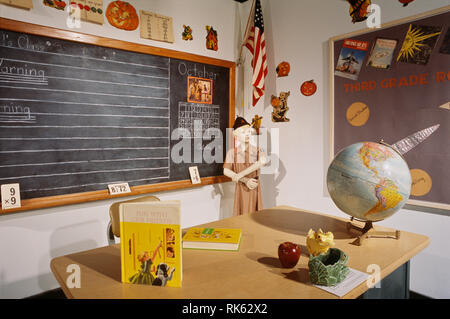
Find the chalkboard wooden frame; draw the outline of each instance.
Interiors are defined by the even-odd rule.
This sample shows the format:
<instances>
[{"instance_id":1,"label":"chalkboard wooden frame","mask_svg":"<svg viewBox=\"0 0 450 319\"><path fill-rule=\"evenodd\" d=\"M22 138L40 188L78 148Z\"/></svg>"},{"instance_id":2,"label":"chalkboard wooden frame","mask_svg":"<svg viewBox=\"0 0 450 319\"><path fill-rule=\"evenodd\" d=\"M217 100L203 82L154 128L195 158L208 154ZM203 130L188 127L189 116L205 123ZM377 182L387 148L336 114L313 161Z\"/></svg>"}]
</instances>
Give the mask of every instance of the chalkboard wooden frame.
<instances>
[{"instance_id":1,"label":"chalkboard wooden frame","mask_svg":"<svg viewBox=\"0 0 450 319\"><path fill-rule=\"evenodd\" d=\"M336 126L336 108L335 104L336 98L336 82L335 84L336 55L335 44L347 39L365 40L358 38L373 34L383 33L387 29L413 24L417 21L441 15L446 14L450 11L450 6L445 6L440 8L409 17L383 24L378 28L371 29L369 28L333 37L329 39L329 81L330 85L329 94L330 116L330 131L329 158L331 162L336 154L335 152L336 140L336 129L342 130L346 128ZM450 204L434 201L414 199L408 199L407 204L418 206L435 208L450 211ZM433 50L438 52L443 37L447 31L448 24L443 26L442 32L441 36ZM394 52L393 62L394 62L404 39L404 34L401 38L397 39L399 41ZM367 60L370 55L370 48L363 61L363 68L369 68L366 64ZM385 140L389 139L388 143L393 143L399 140L388 136L382 136ZM390 69L386 70L378 70L385 73L386 78L394 75L389 75ZM355 98L355 102L362 100L362 94ZM448 125L440 125L441 135L444 126L446 130ZM382 34L383 37L392 37L388 34ZM357 83L361 81L361 77L353 82ZM420 128L422 129L428 127L428 125ZM368 47L371 48L373 43ZM405 153L405 157L409 155ZM431 75L431 79L434 75L434 74ZM444 124L449 124L448 121ZM407 135L402 136L406 137ZM426 144L427 142L422 143Z\"/></svg>"},{"instance_id":2,"label":"chalkboard wooden frame","mask_svg":"<svg viewBox=\"0 0 450 319\"><path fill-rule=\"evenodd\" d=\"M116 49L166 57L228 68L229 72L229 93L228 122L230 127L234 123L235 111L235 63L231 61L222 60L174 50L149 46L141 44L129 42L54 28L32 24L4 18L0 18L0 27L5 30L19 32L32 35L43 36L58 39ZM102 200L149 193L194 187L230 181L228 177L222 175L201 178L201 184L193 185L189 179L152 184L135 186L131 187L131 193L116 195L110 195L108 190L90 191L87 192L44 197L22 200L20 208L0 210L1 214L66 205Z\"/></svg>"}]
</instances>

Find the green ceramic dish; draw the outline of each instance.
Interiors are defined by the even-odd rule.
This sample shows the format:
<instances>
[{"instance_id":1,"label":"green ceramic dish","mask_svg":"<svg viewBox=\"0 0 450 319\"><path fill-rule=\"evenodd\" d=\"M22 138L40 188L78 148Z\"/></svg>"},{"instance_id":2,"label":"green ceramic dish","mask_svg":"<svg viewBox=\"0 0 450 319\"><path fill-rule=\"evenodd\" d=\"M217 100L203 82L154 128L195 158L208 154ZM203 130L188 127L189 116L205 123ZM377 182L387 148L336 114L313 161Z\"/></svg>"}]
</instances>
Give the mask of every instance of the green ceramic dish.
<instances>
[{"instance_id":1,"label":"green ceramic dish","mask_svg":"<svg viewBox=\"0 0 450 319\"><path fill-rule=\"evenodd\" d=\"M349 270L346 265L348 260L348 256L342 251L336 248L331 248L324 254L320 254L315 257L310 254L310 259L308 263L310 279L313 284L328 286L333 286L341 282L345 279L348 274Z\"/></svg>"}]
</instances>

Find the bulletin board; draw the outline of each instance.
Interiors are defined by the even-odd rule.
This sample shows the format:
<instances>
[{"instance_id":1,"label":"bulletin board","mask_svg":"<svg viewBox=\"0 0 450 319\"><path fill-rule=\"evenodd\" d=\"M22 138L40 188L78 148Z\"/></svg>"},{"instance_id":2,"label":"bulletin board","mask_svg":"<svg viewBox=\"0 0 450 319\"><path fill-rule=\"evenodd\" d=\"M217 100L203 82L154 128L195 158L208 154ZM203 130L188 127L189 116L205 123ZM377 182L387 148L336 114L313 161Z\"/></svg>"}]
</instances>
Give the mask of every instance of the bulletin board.
<instances>
[{"instance_id":1,"label":"bulletin board","mask_svg":"<svg viewBox=\"0 0 450 319\"><path fill-rule=\"evenodd\" d=\"M329 40L330 56L330 160L342 149L356 142L369 141L378 142L383 139L387 144L392 144L420 130L439 124L441 126L428 139L403 155L411 171L412 181L411 195L408 204L450 210L450 28L450 5L423 14L383 25L379 28L369 29L334 37Z\"/></svg>"},{"instance_id":2,"label":"bulletin board","mask_svg":"<svg viewBox=\"0 0 450 319\"><path fill-rule=\"evenodd\" d=\"M187 53L20 22L1 18L0 26L0 184L19 184L22 207L5 209L0 212L5 213L183 188L229 181L223 174L223 161L226 151L226 131L234 122L235 63ZM108 184L128 183L131 192L118 195L110 194ZM207 83L190 98L188 85L191 78ZM198 166L202 184L192 185L189 173L189 166ZM203 150L211 148L215 161L205 162ZM181 133L173 134L178 129L182 129ZM178 156L175 161L173 153Z\"/></svg>"}]
</instances>

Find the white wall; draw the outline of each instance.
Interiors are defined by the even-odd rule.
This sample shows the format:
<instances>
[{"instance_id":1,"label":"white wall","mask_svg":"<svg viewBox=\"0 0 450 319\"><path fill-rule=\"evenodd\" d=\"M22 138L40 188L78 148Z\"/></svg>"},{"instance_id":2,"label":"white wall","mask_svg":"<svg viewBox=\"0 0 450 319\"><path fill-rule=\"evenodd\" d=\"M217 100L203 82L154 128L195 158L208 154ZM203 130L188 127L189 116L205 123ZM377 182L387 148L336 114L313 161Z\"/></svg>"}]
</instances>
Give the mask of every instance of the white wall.
<instances>
[{"instance_id":1,"label":"white wall","mask_svg":"<svg viewBox=\"0 0 450 319\"><path fill-rule=\"evenodd\" d=\"M264 176L262 180L264 206L287 205L328 213L343 217L349 217L339 211L330 198L326 189L326 173L329 162L329 72L328 38L367 28L365 23L353 24L348 13L348 2L341 0L313 1L303 0L262 0L269 71L264 101L259 101L255 108L251 107L250 88L245 86L244 110L237 101L238 112L249 120L256 114L263 116L262 126L269 128L275 127L280 129L280 176ZM450 266L450 257L448 248L450 219L443 211L433 210L436 214L426 213L424 208L409 207L400 211L395 215L379 224L399 229L427 235L431 242L428 248L412 259L411 266L411 290L435 298L450 298L450 276L447 270ZM381 22L385 23L414 15L445 6L450 4L450 0L437 0L415 1L405 8L396 0L372 0L381 7ZM272 109L269 99L271 95L278 95L280 91L291 91L288 103L290 109L287 113L290 123L273 123L270 116ZM318 89L315 95L308 97L303 96L299 90L301 83L312 78L317 83ZM276 78L275 67L282 61L289 61L292 71L288 77ZM242 25L245 27L251 4L249 0L240 9ZM249 66L250 57L246 54L246 66L243 72L246 84L250 81L251 73Z\"/></svg>"},{"instance_id":2,"label":"white wall","mask_svg":"<svg viewBox=\"0 0 450 319\"><path fill-rule=\"evenodd\" d=\"M36 294L59 286L51 273L49 265L52 258L74 252L90 249L107 245L106 236L106 229L109 219L108 210L113 200L107 200L89 203L31 211L0 216L0 298L20 298ZM173 17L174 44L143 39L139 38L139 29L130 32L117 29L111 26L106 20L104 26L81 22L81 28L73 31L166 48L226 60L234 61L236 42L235 25L237 21L235 16L238 3L231 0L192 0L188 1L178 0L130 0L137 10L142 9ZM154 194L162 199L177 199L182 201L182 228L211 221L230 216L233 205L234 187L230 182L220 185L213 185L190 189ZM42 5L42 0L33 0L34 8L30 12L0 4L0 16L6 18L64 29L69 29L66 25L66 13ZM207 50L205 45L206 25L211 25L218 33L219 51ZM182 41L183 24L190 25L193 30L194 41ZM105 9L110 1L104 0Z\"/></svg>"},{"instance_id":3,"label":"white wall","mask_svg":"<svg viewBox=\"0 0 450 319\"><path fill-rule=\"evenodd\" d=\"M263 127L276 127L280 129L280 150L281 166L278 174L262 176L263 206L288 205L348 217L340 213L327 194L325 182L329 146L328 65L328 38L364 28L362 24L352 24L348 15L348 3L342 0L262 0L265 24L269 70L265 96L255 108L250 107L249 79L250 73L248 65L250 58L246 56L246 68L237 72L238 86L236 102L238 113L250 120L255 113L263 116ZM108 220L108 208L112 200L0 216L0 298L12 298L28 296L58 286L49 269L50 258L73 252L106 245L105 231ZM143 0L131 2L137 7L174 17L175 43L171 45L152 41L139 39L139 34L117 30L105 23L103 27L83 23L80 32L89 33L235 61L239 48L239 37L246 25L251 1L239 5L231 0ZM412 260L411 279L411 289L427 296L438 298L450 298L450 275L445 271L450 265L447 243L450 239L448 231L450 224L448 216L404 209L391 218L384 221L384 225L427 235L431 240L430 246ZM233 201L233 187L230 182L226 184L157 194L162 199L180 199L182 203L182 227L206 222L229 216ZM393 21L450 4L448 0L415 1L404 9L396 0L373 0L382 7L382 22ZM64 21L56 10L42 7L40 1L34 0L35 9L29 13L0 5L0 16L65 29ZM275 124L270 121L270 95L290 89L288 117L292 122ZM219 35L219 52L205 50L203 31L206 24L213 25ZM298 89L302 82L313 78L318 85L318 92L310 97L303 97ZM283 59L291 63L291 74L285 78L276 78L274 69ZM181 40L182 24L189 24L194 30L194 41L188 43ZM242 110L242 99L246 106Z\"/></svg>"}]
</instances>

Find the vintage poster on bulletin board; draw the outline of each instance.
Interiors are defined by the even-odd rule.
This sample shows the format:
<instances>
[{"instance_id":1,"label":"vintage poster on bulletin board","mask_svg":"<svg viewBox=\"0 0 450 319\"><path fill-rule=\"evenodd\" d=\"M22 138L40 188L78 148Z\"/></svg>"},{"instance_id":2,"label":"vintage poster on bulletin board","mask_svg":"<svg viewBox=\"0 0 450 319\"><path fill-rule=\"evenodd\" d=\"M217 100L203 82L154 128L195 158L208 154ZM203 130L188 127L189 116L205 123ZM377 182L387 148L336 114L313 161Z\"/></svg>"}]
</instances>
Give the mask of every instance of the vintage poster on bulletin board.
<instances>
[{"instance_id":1,"label":"vintage poster on bulletin board","mask_svg":"<svg viewBox=\"0 0 450 319\"><path fill-rule=\"evenodd\" d=\"M450 6L417 16L393 22L378 29L369 29L340 36L330 39L330 89L331 116L330 117L331 139L330 160L341 150L354 143L366 141L379 142L382 138L387 144L392 144L418 131L439 124L439 129L426 140L407 153L403 155L409 167L412 178L411 194L409 204L432 207L450 210L450 122L450 55L445 53L448 39L446 34L450 24ZM338 74L337 66L342 65L342 50L351 39L354 44L368 42L370 50L358 63L361 67L354 76Z\"/></svg>"}]
</instances>

